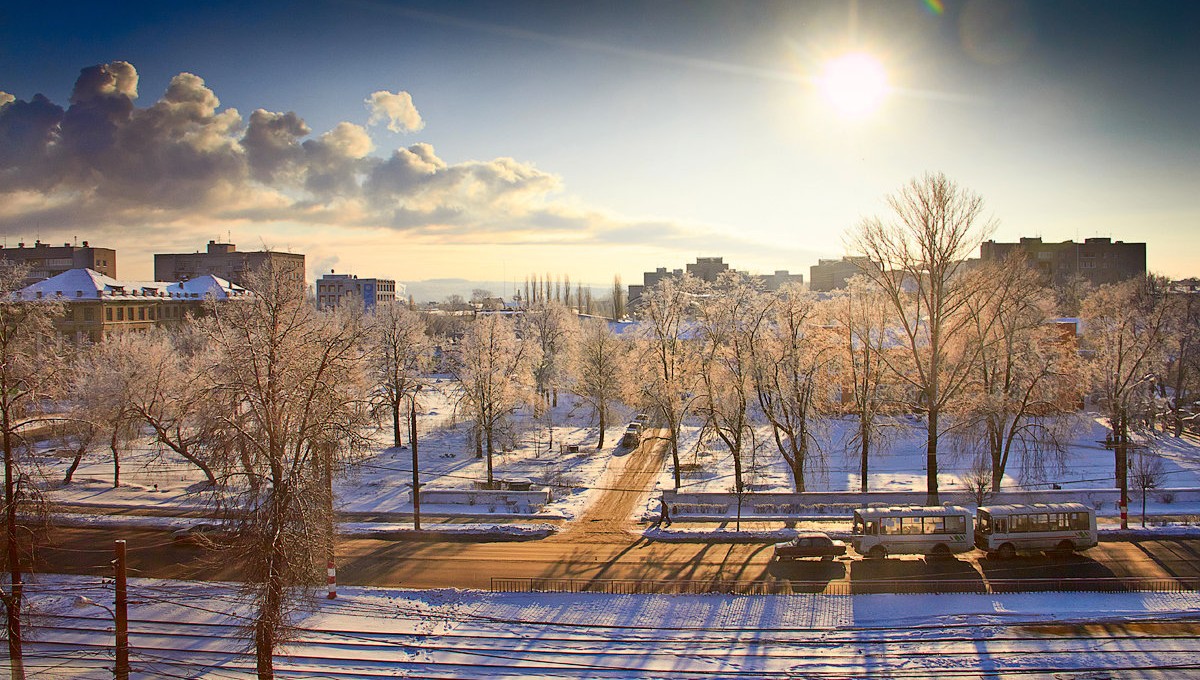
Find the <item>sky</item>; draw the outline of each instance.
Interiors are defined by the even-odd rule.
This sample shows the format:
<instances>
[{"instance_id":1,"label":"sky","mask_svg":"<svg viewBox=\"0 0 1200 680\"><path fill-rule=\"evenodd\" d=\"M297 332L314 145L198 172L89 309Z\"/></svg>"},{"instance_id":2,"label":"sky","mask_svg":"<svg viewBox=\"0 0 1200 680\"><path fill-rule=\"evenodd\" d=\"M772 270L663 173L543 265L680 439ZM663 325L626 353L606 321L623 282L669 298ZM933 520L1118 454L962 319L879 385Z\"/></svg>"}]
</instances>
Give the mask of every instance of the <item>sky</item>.
<instances>
[{"instance_id":1,"label":"sky","mask_svg":"<svg viewBox=\"0 0 1200 680\"><path fill-rule=\"evenodd\" d=\"M983 198L1000 242L1035 235L1049 241L1102 237L1147 243L1149 269L1178 278L1200 274L1193 255L1200 246L1200 40L1200 5L1188 2L890 0L886 2L404 2L384 0L237 3L7 3L0 11L0 237L5 245L83 241L117 249L120 278L151 279L153 253L202 251L209 240L232 241L242 250L272 249L306 253L310 280L329 271L410 281L452 277L520 282L533 273L604 285L617 275L628 285L656 267L681 268L699 256L721 256L737 270L804 273L820 258L846 255L846 233L867 216L887 216L886 196L927 173L940 172ZM870 87L854 107L834 95L862 79L828 70L847 54L865 55Z\"/></svg>"}]
</instances>

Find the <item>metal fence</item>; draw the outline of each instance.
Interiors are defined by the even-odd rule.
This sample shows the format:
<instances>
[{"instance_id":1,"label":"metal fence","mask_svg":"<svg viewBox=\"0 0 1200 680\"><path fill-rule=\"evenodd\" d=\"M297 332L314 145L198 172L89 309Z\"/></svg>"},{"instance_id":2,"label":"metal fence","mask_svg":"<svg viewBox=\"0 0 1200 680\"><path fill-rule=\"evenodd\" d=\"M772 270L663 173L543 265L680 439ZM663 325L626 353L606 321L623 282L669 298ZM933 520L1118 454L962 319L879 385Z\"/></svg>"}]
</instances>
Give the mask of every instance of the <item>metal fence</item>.
<instances>
[{"instance_id":1,"label":"metal fence","mask_svg":"<svg viewBox=\"0 0 1200 680\"><path fill-rule=\"evenodd\" d=\"M938 593L1101 592L1190 592L1200 590L1200 579L1194 578L1114 578L1041 579L985 579L913 580L905 579L885 580L871 579L828 581L771 580L767 581L703 580L582 579L566 578L491 578L490 587L492 592L593 593L622 594L700 594L711 593L757 595L817 593L840 595L890 593L901 594Z\"/></svg>"}]
</instances>

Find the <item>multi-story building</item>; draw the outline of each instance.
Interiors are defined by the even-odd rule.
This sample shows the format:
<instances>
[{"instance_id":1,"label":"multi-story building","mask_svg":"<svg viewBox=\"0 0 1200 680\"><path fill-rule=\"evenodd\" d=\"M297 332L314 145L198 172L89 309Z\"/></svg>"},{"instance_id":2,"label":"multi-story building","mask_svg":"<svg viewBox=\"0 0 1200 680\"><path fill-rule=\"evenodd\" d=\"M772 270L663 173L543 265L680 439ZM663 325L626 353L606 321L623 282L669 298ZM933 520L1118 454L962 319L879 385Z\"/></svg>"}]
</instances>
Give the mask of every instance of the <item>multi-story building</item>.
<instances>
[{"instance_id":1,"label":"multi-story building","mask_svg":"<svg viewBox=\"0 0 1200 680\"><path fill-rule=\"evenodd\" d=\"M730 271L729 265L723 262L723 257L698 257L696 263L686 264L686 272L698 279L710 283L716 283L721 274ZM653 272L644 272L642 285L633 284L628 287L628 301L633 304L647 289L651 289L664 279L672 277L678 278L683 276L685 270L678 269L670 270L660 266ZM737 272L746 276L758 279L766 290L777 290L785 284L790 282L803 283L804 279L802 274L791 274L784 270L776 270L773 274L763 275L751 275L745 272Z\"/></svg>"},{"instance_id":2,"label":"multi-story building","mask_svg":"<svg viewBox=\"0 0 1200 680\"><path fill-rule=\"evenodd\" d=\"M349 298L359 300L366 310L371 310L380 304L395 303L397 292L397 284L394 280L374 278L360 278L355 275L344 274L338 275L332 271L318 279L316 286L316 297L318 309L336 308ZM403 285L401 285L401 295L403 295Z\"/></svg>"},{"instance_id":3,"label":"multi-story building","mask_svg":"<svg viewBox=\"0 0 1200 680\"><path fill-rule=\"evenodd\" d=\"M119 281L88 268L69 270L48 279L30 285L13 294L19 299L31 302L50 300L63 304L65 312L55 322L56 328L65 337L96 342L113 332L129 330L145 330L156 327L169 327L180 324L189 314L202 314L204 302L209 299L225 300L239 298L250 294L244 288L212 275L204 275L182 282L139 282Z\"/></svg>"},{"instance_id":4,"label":"multi-story building","mask_svg":"<svg viewBox=\"0 0 1200 680\"><path fill-rule=\"evenodd\" d=\"M26 285L41 281L75 268L87 268L113 278L117 277L116 254L115 249L91 247L87 241L83 241L81 246L66 243L61 246L52 246L39 240L34 243L33 247L27 248L23 242L18 244L17 248L7 248L0 245L0 259L29 266L29 271L25 279Z\"/></svg>"},{"instance_id":5,"label":"multi-story building","mask_svg":"<svg viewBox=\"0 0 1200 680\"><path fill-rule=\"evenodd\" d=\"M810 267L809 290L816 292L827 292L844 288L848 280L854 276L863 273L863 268L872 266L871 260L865 256L845 256L840 259L819 259L818 264Z\"/></svg>"},{"instance_id":6,"label":"multi-story building","mask_svg":"<svg viewBox=\"0 0 1200 680\"><path fill-rule=\"evenodd\" d=\"M183 281L211 274L246 288L247 275L269 264L303 288L305 284L305 256L301 254L270 251L237 251L234 243L219 243L210 239L205 252L178 254L154 254L154 276L157 281Z\"/></svg>"},{"instance_id":7,"label":"multi-story building","mask_svg":"<svg viewBox=\"0 0 1200 680\"><path fill-rule=\"evenodd\" d=\"M1146 243L1113 242L1110 238L1086 238L1083 243L1068 241L1056 243L1044 243L1040 237L1021 237L1018 243L999 243L990 240L981 244L981 261L1001 261L1016 251L1022 253L1034 268L1041 272L1050 284L1061 285L1078 276L1096 285L1114 283L1146 274Z\"/></svg>"}]
</instances>

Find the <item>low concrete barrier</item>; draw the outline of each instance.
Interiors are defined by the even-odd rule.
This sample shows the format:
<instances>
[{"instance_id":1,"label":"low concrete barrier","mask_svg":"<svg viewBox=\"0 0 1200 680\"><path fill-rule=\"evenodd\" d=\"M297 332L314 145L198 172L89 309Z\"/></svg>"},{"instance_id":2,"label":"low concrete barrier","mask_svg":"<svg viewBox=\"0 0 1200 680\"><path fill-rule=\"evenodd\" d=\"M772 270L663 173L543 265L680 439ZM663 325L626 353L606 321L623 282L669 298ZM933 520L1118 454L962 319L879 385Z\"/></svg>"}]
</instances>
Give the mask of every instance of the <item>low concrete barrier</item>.
<instances>
[{"instance_id":1,"label":"low concrete barrier","mask_svg":"<svg viewBox=\"0 0 1200 680\"><path fill-rule=\"evenodd\" d=\"M924 505L926 498L925 491L884 491L863 493L843 492L767 492L745 493L741 495L740 516L744 519L782 520L831 518L840 519L852 517L853 510L862 507L904 505ZM1049 489L1045 490L1004 491L989 496L984 504L1080 502L1095 508L1099 514L1116 514L1120 492L1115 489ZM671 519L721 520L739 516L739 499L736 493L695 493L666 490L662 495L669 508ZM1161 509L1163 505L1200 503L1200 488L1155 489L1148 494L1147 500ZM943 502L974 506L974 497L961 490L947 490L940 494ZM1128 495L1131 515L1140 505L1140 494L1131 489ZM1192 509L1181 509L1181 514L1192 514Z\"/></svg>"},{"instance_id":2,"label":"low concrete barrier","mask_svg":"<svg viewBox=\"0 0 1200 680\"><path fill-rule=\"evenodd\" d=\"M421 504L438 505L466 505L493 513L498 512L513 514L532 514L537 512L550 501L550 491L548 487L534 487L527 491L502 490L450 489L426 489L421 492Z\"/></svg>"}]
</instances>

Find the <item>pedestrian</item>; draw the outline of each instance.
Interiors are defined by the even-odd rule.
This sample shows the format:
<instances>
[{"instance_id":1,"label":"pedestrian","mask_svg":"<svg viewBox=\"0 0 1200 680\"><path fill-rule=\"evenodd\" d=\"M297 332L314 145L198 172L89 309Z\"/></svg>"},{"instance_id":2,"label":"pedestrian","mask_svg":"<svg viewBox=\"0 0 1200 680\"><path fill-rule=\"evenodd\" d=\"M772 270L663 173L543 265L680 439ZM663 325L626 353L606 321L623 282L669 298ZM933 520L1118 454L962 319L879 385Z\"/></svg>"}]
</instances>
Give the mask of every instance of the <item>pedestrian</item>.
<instances>
[{"instance_id":1,"label":"pedestrian","mask_svg":"<svg viewBox=\"0 0 1200 680\"><path fill-rule=\"evenodd\" d=\"M671 526L671 520L669 514L668 505L664 498L660 502L660 517L659 522L660 526L667 527Z\"/></svg>"}]
</instances>

